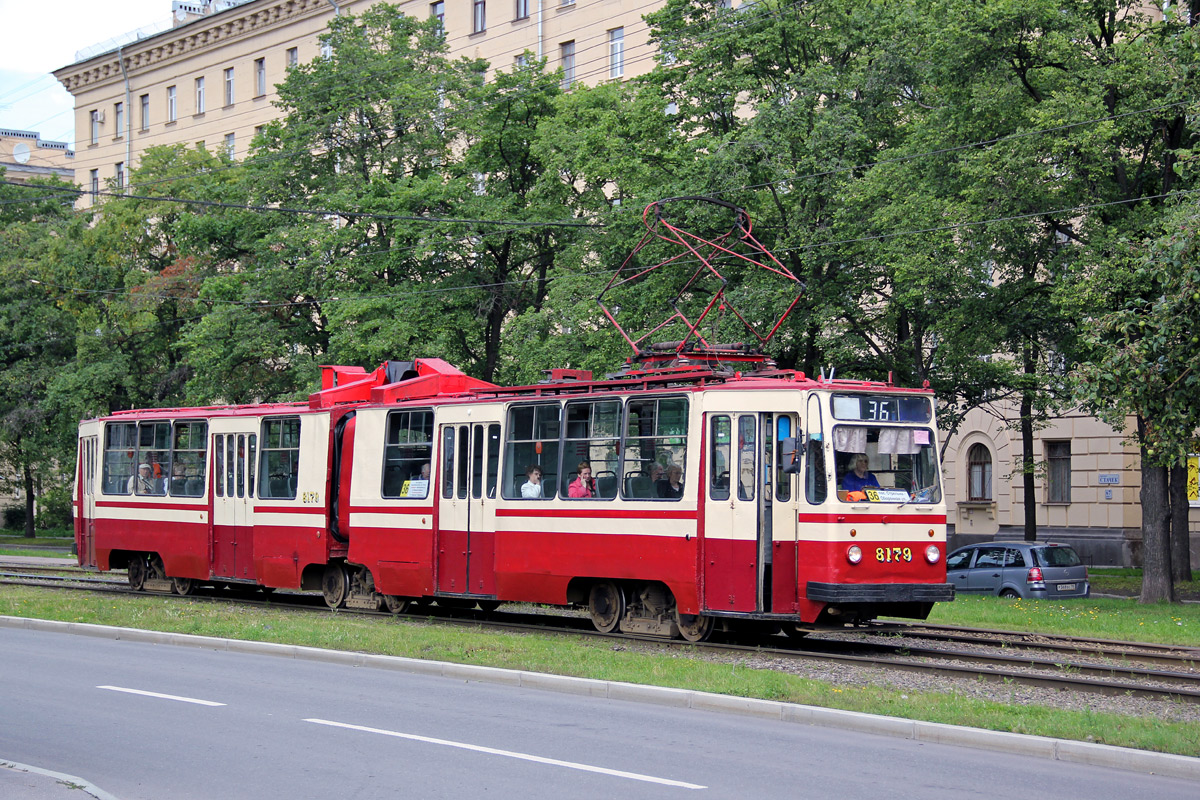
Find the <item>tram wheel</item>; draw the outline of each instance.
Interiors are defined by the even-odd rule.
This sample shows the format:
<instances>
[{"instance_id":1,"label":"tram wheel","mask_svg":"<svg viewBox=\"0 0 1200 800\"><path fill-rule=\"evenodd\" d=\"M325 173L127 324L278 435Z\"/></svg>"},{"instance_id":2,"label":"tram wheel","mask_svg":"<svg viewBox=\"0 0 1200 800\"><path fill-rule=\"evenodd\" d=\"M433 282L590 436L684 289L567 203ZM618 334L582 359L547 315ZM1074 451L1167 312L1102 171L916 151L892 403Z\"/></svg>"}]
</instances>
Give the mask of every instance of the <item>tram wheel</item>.
<instances>
[{"instance_id":1,"label":"tram wheel","mask_svg":"<svg viewBox=\"0 0 1200 800\"><path fill-rule=\"evenodd\" d=\"M147 573L147 565L145 556L141 554L137 554L128 564L127 573L128 584L133 591L143 591Z\"/></svg>"},{"instance_id":2,"label":"tram wheel","mask_svg":"<svg viewBox=\"0 0 1200 800\"><path fill-rule=\"evenodd\" d=\"M322 580L322 593L327 606L335 610L344 606L349 590L349 576L345 569L339 564L330 564L325 569Z\"/></svg>"},{"instance_id":3,"label":"tram wheel","mask_svg":"<svg viewBox=\"0 0 1200 800\"><path fill-rule=\"evenodd\" d=\"M400 614L405 612L410 604L409 598L396 595L383 595L383 601L387 611L393 614Z\"/></svg>"},{"instance_id":4,"label":"tram wheel","mask_svg":"<svg viewBox=\"0 0 1200 800\"><path fill-rule=\"evenodd\" d=\"M197 582L193 579L176 577L172 579L172 588L175 593L182 596L190 595L196 590Z\"/></svg>"},{"instance_id":5,"label":"tram wheel","mask_svg":"<svg viewBox=\"0 0 1200 800\"><path fill-rule=\"evenodd\" d=\"M589 599L589 612L593 623L597 630L603 633L609 633L616 629L625 613L625 599L621 588L611 581L605 581L595 584L591 589Z\"/></svg>"},{"instance_id":6,"label":"tram wheel","mask_svg":"<svg viewBox=\"0 0 1200 800\"><path fill-rule=\"evenodd\" d=\"M681 614L676 610L676 621L681 637L690 642L702 642L708 639L714 628L714 618L709 616L686 614Z\"/></svg>"}]
</instances>

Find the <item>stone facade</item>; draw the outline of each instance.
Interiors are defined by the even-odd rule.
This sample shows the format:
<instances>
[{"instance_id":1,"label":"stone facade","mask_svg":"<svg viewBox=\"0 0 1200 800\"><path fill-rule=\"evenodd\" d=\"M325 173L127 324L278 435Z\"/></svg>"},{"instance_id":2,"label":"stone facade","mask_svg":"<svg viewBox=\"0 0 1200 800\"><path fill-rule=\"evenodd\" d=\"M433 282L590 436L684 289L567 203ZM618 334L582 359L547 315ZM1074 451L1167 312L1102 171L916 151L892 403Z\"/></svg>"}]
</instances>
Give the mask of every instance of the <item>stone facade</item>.
<instances>
[{"instance_id":1,"label":"stone facade","mask_svg":"<svg viewBox=\"0 0 1200 800\"><path fill-rule=\"evenodd\" d=\"M274 105L276 84L283 82L290 59L306 62L321 55L318 38L336 13L362 14L375 0L343 0L335 5L331 0L254 0L240 3L175 2L176 26L80 60L53 73L75 98L76 159L74 180L86 190L126 183L130 165L136 165L143 150L154 145L203 142L208 148L230 147L235 158L245 158L256 128L282 115ZM451 56L483 57L496 69L510 69L525 51L547 58L551 70L571 61L576 80L589 84L634 76L652 69L654 52L642 16L662 4L660 0L648 4L626 0L442 0L410 0L398 3L402 11L422 19L441 13Z\"/></svg>"}]
</instances>

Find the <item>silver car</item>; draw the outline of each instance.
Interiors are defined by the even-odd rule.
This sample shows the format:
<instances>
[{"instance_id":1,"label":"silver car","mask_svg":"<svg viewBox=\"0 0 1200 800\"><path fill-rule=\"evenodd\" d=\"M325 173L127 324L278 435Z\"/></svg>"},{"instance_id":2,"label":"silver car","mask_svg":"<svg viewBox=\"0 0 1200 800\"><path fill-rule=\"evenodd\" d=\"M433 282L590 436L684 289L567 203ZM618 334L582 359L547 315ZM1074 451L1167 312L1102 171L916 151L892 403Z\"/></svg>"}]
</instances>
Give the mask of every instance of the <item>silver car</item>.
<instances>
[{"instance_id":1,"label":"silver car","mask_svg":"<svg viewBox=\"0 0 1200 800\"><path fill-rule=\"evenodd\" d=\"M948 581L955 586L956 593L970 593L1041 599L1064 598L1087 598L1090 593L1087 570L1074 550L1067 545L1035 542L977 543L960 548L951 553L946 562Z\"/></svg>"}]
</instances>

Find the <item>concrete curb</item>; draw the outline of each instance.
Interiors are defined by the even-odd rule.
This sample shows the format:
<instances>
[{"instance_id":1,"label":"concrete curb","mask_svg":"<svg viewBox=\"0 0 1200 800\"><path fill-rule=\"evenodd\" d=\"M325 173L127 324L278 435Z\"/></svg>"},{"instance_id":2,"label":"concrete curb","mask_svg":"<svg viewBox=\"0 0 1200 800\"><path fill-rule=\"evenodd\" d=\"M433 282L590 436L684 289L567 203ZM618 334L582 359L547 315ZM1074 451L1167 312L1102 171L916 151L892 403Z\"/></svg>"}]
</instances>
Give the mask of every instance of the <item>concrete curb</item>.
<instances>
[{"instance_id":1,"label":"concrete curb","mask_svg":"<svg viewBox=\"0 0 1200 800\"><path fill-rule=\"evenodd\" d=\"M409 673L659 705L727 713L945 744L1200 781L1200 759L1113 746L889 717L827 708L685 690L479 666L288 645L16 617L0 616L0 626L157 644L174 645L399 671Z\"/></svg>"},{"instance_id":2,"label":"concrete curb","mask_svg":"<svg viewBox=\"0 0 1200 800\"><path fill-rule=\"evenodd\" d=\"M75 790L82 791L99 800L119 800L115 796L81 778L16 762L0 759L0 767L39 776L62 785L61 790L55 788L56 793L66 794ZM46 794L50 793L50 788L43 790Z\"/></svg>"}]
</instances>

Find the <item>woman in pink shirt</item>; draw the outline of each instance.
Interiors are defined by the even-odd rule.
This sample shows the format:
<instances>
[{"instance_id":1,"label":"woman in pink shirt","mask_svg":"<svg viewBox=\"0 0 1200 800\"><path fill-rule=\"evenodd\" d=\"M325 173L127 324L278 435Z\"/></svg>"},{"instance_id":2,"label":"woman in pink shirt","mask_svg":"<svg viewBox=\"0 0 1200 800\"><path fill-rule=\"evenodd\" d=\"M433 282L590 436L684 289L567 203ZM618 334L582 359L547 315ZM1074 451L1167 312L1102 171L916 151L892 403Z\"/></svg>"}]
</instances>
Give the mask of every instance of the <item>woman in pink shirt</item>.
<instances>
[{"instance_id":1,"label":"woman in pink shirt","mask_svg":"<svg viewBox=\"0 0 1200 800\"><path fill-rule=\"evenodd\" d=\"M595 496L595 486L592 477L590 465L586 462L582 462L577 466L578 477L568 485L568 493L570 498L590 498Z\"/></svg>"}]
</instances>

